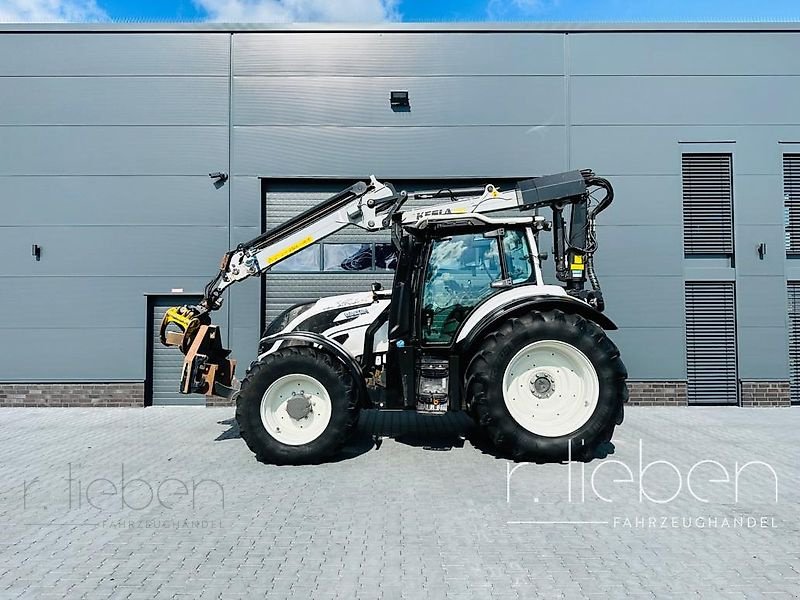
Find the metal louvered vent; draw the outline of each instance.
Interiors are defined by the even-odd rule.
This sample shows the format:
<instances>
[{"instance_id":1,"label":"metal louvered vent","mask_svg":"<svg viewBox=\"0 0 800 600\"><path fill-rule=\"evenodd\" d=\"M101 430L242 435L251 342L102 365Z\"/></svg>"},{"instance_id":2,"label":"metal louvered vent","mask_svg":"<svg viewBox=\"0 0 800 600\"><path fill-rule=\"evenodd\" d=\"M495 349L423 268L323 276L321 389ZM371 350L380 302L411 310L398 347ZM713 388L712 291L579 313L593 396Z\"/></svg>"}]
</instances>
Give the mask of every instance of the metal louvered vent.
<instances>
[{"instance_id":1,"label":"metal louvered vent","mask_svg":"<svg viewBox=\"0 0 800 600\"><path fill-rule=\"evenodd\" d=\"M784 192L785 236L787 254L800 255L800 154L785 154L783 158Z\"/></svg>"},{"instance_id":2,"label":"metal louvered vent","mask_svg":"<svg viewBox=\"0 0 800 600\"><path fill-rule=\"evenodd\" d=\"M790 393L791 401L794 405L800 403L800 281L789 281L787 284L788 300L789 322L789 359L790 381Z\"/></svg>"},{"instance_id":3,"label":"metal louvered vent","mask_svg":"<svg viewBox=\"0 0 800 600\"><path fill-rule=\"evenodd\" d=\"M686 324L688 399L689 404L738 404L738 384L736 360L735 290L733 282L705 281L703 282L686 282Z\"/></svg>"},{"instance_id":4,"label":"metal louvered vent","mask_svg":"<svg viewBox=\"0 0 800 600\"><path fill-rule=\"evenodd\" d=\"M728 154L682 154L682 167L684 231L684 251L686 255L733 255L732 164L732 156Z\"/></svg>"}]
</instances>

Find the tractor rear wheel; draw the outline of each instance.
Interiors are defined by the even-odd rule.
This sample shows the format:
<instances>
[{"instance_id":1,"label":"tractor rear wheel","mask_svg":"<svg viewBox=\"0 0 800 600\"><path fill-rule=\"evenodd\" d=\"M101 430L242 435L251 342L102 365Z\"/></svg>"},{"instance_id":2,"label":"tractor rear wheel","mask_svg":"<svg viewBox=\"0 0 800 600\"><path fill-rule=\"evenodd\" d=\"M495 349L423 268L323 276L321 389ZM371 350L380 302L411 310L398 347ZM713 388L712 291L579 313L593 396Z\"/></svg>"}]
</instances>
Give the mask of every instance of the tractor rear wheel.
<instances>
[{"instance_id":1,"label":"tractor rear wheel","mask_svg":"<svg viewBox=\"0 0 800 600\"><path fill-rule=\"evenodd\" d=\"M616 425L621 423L624 403L627 399L626 372L617 348L599 326L577 315L551 309L507 320L485 338L468 366L466 384L468 398L480 424L498 449L518 460L529 460L541 462L567 460L591 460L601 445L610 440Z\"/></svg>"},{"instance_id":2,"label":"tractor rear wheel","mask_svg":"<svg viewBox=\"0 0 800 600\"><path fill-rule=\"evenodd\" d=\"M337 360L326 351L306 346L295 346L279 350L252 364L242 383L237 398L236 417L242 437L260 462L276 464L303 464L324 462L340 450L353 430L358 419L358 389L351 373Z\"/></svg>"}]
</instances>

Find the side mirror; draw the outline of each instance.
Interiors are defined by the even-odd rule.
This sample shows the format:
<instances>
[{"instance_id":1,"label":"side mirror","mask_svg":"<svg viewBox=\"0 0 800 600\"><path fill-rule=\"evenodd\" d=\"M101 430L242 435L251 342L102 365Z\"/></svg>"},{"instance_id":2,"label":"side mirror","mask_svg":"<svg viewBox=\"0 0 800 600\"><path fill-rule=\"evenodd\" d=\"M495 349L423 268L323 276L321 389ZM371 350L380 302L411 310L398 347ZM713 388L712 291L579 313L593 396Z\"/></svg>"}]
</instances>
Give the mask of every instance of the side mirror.
<instances>
[{"instance_id":1,"label":"side mirror","mask_svg":"<svg viewBox=\"0 0 800 600\"><path fill-rule=\"evenodd\" d=\"M383 288L382 284L379 282L373 282L371 285L371 291L374 293L382 290Z\"/></svg>"}]
</instances>

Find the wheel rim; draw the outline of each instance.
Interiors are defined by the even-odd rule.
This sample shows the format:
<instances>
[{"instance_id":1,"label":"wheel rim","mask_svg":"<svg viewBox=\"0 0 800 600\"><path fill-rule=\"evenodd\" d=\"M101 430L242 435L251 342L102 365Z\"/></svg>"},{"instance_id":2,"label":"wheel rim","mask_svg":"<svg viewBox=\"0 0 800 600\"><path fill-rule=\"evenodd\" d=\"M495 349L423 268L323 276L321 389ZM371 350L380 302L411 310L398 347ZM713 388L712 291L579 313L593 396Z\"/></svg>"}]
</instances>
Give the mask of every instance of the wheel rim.
<instances>
[{"instance_id":1,"label":"wheel rim","mask_svg":"<svg viewBox=\"0 0 800 600\"><path fill-rule=\"evenodd\" d=\"M324 386L315 378L301 374L291 374L279 378L269 386L263 395L260 410L262 423L268 433L280 443L295 446L307 444L318 438L329 424L332 410L330 397Z\"/></svg>"},{"instance_id":2,"label":"wheel rim","mask_svg":"<svg viewBox=\"0 0 800 600\"><path fill-rule=\"evenodd\" d=\"M545 437L558 437L570 434L578 430L590 419L597 405L599 393L599 383L596 370L585 354L570 344L555 340L542 340L527 345L513 357L506 368L503 379L503 394L506 407L516 422L530 432Z\"/></svg>"}]
</instances>

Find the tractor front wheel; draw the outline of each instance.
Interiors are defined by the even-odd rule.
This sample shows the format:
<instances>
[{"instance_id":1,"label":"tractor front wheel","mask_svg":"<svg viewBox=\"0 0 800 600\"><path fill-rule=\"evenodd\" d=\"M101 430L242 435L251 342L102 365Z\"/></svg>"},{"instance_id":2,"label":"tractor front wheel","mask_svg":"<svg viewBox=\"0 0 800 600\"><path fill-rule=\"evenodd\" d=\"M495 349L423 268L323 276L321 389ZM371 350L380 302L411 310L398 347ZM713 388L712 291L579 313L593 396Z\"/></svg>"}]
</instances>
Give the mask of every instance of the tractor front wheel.
<instances>
[{"instance_id":1,"label":"tractor front wheel","mask_svg":"<svg viewBox=\"0 0 800 600\"><path fill-rule=\"evenodd\" d=\"M599 326L577 315L553 310L510 319L486 337L469 364L466 383L471 408L495 445L502 451L516 459L537 461L588 460L595 456L599 446L611 439L615 425L621 422L624 403L627 399L626 372L617 348Z\"/></svg>"},{"instance_id":2,"label":"tractor front wheel","mask_svg":"<svg viewBox=\"0 0 800 600\"><path fill-rule=\"evenodd\" d=\"M254 363L243 380L237 398L236 417L242 437L260 462L276 464L303 464L324 462L340 450L353 430L358 419L358 389L351 373L337 360L326 351L304 346L296 346L278 350Z\"/></svg>"}]
</instances>

